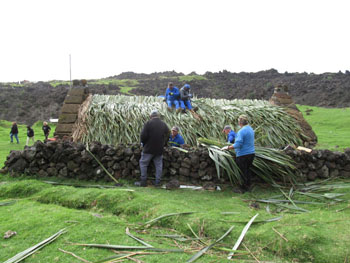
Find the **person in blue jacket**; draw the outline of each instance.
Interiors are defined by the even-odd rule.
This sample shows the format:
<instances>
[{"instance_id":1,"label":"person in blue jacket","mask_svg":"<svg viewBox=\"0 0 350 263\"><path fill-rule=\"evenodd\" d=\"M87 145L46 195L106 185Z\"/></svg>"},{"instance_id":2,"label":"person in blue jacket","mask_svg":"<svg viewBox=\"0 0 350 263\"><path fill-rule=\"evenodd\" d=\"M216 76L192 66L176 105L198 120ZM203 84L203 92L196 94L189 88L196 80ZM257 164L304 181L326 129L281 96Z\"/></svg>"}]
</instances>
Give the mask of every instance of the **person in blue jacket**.
<instances>
[{"instance_id":1,"label":"person in blue jacket","mask_svg":"<svg viewBox=\"0 0 350 263\"><path fill-rule=\"evenodd\" d=\"M235 142L236 134L234 131L234 130L231 129L231 126L227 125L226 125L223 130L223 134L224 132L227 136L227 141L228 143L232 143L233 144Z\"/></svg>"},{"instance_id":2,"label":"person in blue jacket","mask_svg":"<svg viewBox=\"0 0 350 263\"><path fill-rule=\"evenodd\" d=\"M241 115L238 119L238 123L241 128L238 132L235 141L233 145L223 147L222 150L235 149L236 155L236 162L241 171L241 177L243 182L239 189L240 194L250 190L251 184L251 171L250 169L253 163L255 155L255 148L254 144L255 140L254 135L255 137L254 131L250 125L248 125L248 119L246 115Z\"/></svg>"},{"instance_id":3,"label":"person in blue jacket","mask_svg":"<svg viewBox=\"0 0 350 263\"><path fill-rule=\"evenodd\" d=\"M171 130L171 134L169 138L169 142L170 146L182 147L181 146L185 143L183 138L179 133L179 128L177 126L173 126Z\"/></svg>"},{"instance_id":4,"label":"person in blue jacket","mask_svg":"<svg viewBox=\"0 0 350 263\"><path fill-rule=\"evenodd\" d=\"M167 88L165 96L167 104L168 104L168 110L172 111L172 105L175 105L176 110L179 111L179 99L180 95L179 91L177 87L173 85L174 84L170 82L169 84L168 82L168 88Z\"/></svg>"},{"instance_id":5,"label":"person in blue jacket","mask_svg":"<svg viewBox=\"0 0 350 263\"><path fill-rule=\"evenodd\" d=\"M191 112L192 108L191 102L192 94L190 94L190 88L191 88L189 84L185 84L180 90L180 105L183 110L186 110L186 106Z\"/></svg>"}]
</instances>

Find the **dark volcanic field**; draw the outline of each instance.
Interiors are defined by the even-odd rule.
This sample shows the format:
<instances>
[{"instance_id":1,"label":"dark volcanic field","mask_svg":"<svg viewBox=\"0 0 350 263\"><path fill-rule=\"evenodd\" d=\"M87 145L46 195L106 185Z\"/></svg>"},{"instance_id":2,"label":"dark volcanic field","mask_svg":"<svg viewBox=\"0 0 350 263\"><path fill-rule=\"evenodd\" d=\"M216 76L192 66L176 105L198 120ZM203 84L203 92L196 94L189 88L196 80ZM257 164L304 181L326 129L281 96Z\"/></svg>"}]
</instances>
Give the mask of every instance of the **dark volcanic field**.
<instances>
[{"instance_id":1,"label":"dark volcanic field","mask_svg":"<svg viewBox=\"0 0 350 263\"><path fill-rule=\"evenodd\" d=\"M133 80L133 88L129 93L140 95L157 95L164 94L169 80L179 87L186 83L190 84L194 94L200 97L235 99L269 99L273 93L274 85L282 83L289 87L289 92L298 104L327 107L350 107L350 72L314 74L302 73L278 73L275 69L253 73L233 73L226 71L215 73L208 72L203 75L198 75L194 72L188 75L174 72L167 72L147 74L140 74L128 72L101 80L88 80L88 87L93 94L120 94L122 86L128 86L122 80ZM57 118L61 107L69 87L68 85L58 85L54 87L48 82L39 82L35 83L28 83L20 85L12 83L0 83L0 119L22 123L31 124L38 120L46 120L50 118ZM103 85L101 81L109 83Z\"/></svg>"}]
</instances>

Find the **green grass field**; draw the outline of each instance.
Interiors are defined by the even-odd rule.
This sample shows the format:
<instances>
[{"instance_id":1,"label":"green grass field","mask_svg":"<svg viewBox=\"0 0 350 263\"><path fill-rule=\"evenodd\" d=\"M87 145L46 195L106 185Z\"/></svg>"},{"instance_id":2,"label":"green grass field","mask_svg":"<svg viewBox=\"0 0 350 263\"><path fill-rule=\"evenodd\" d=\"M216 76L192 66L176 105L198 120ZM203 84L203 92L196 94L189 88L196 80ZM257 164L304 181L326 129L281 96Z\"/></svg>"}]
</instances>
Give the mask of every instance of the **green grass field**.
<instances>
[{"instance_id":1,"label":"green grass field","mask_svg":"<svg viewBox=\"0 0 350 263\"><path fill-rule=\"evenodd\" d=\"M13 178L7 175L0 175L0 232L2 237L7 230L17 231L17 235L7 239L0 238L0 263L47 238L63 228L69 230L55 241L26 259L25 262L83 262L71 255L63 252L59 249L70 252L90 262L111 262L101 260L117 254L108 249L84 247L73 244L79 243L141 246L141 244L126 235L124 230L128 227L131 233L157 248L185 249L184 253L163 253L139 255L132 257L139 262L185 262L202 248L218 239L233 225L232 232L195 262L231 262L226 259L228 252L234 245L245 225L253 215L260 213L256 220L261 222L252 225L234 257L233 262L336 262L350 262L350 181L338 180L329 183L348 187L330 190L329 194L341 194L342 202L329 201L318 204L297 204L301 208L310 212L301 212L290 205L287 209L255 202L256 199L268 199L281 193L275 188L263 185L256 186L252 192L241 195L233 193L230 187L223 186L221 191L168 190L152 188L136 188L127 183L121 188L110 189L76 188L69 186L55 186L45 183L45 180L86 185L93 183L55 178ZM346 123L349 109L325 109L313 107L299 106L319 137L320 148L341 149L349 146L348 138L342 139L346 132L348 125L343 127L340 123ZM23 149L26 137L26 130L24 126L19 127L21 144L10 144L9 134L11 123L0 121L0 160L2 164L11 149ZM181 212L196 212L192 214L167 217L147 227L142 224L161 215ZM319 202L318 200L295 193L292 200ZM40 122L34 126L36 139L43 139ZM157 236L157 235L181 235L182 239L174 239ZM267 222L260 221L279 217L279 221ZM311 115L305 115L305 110L313 108ZM16 201L8 205L1 205L4 201ZM327 136L327 132L333 132L335 136ZM111 186L113 183L102 183ZM127 188L134 191L123 191Z\"/></svg>"},{"instance_id":2,"label":"green grass field","mask_svg":"<svg viewBox=\"0 0 350 263\"><path fill-rule=\"evenodd\" d=\"M327 108L315 107L310 106L298 105L299 110L302 112L304 117L307 121L312 127L318 138L318 143L317 148L323 149L340 150L344 150L344 148L350 147L350 108L331 109ZM307 111L310 111L308 116Z\"/></svg>"}]
</instances>

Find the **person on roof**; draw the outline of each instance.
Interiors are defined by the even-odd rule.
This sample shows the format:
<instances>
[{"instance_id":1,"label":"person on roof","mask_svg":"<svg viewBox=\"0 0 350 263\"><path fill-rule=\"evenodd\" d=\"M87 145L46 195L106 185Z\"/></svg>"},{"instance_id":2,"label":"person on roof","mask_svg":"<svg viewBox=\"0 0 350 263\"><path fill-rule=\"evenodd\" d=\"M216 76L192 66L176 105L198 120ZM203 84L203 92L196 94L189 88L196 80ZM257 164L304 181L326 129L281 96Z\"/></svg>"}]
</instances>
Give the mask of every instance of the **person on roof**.
<instances>
[{"instance_id":1,"label":"person on roof","mask_svg":"<svg viewBox=\"0 0 350 263\"><path fill-rule=\"evenodd\" d=\"M183 138L179 133L179 128L177 126L173 126L171 130L171 134L169 138L169 142L170 146L181 147L185 143Z\"/></svg>"},{"instance_id":2,"label":"person on roof","mask_svg":"<svg viewBox=\"0 0 350 263\"><path fill-rule=\"evenodd\" d=\"M185 84L180 90L180 105L183 110L186 110L186 108L191 111L193 107L192 107L191 103L192 93L191 95L190 90L191 88L189 84Z\"/></svg>"},{"instance_id":3,"label":"person on roof","mask_svg":"<svg viewBox=\"0 0 350 263\"><path fill-rule=\"evenodd\" d=\"M168 84L168 88L167 88L165 96L167 104L168 104L168 110L172 111L172 106L175 105L175 107L178 113L181 109L180 108L179 101L180 93L177 87L172 84L174 83L169 82Z\"/></svg>"}]
</instances>

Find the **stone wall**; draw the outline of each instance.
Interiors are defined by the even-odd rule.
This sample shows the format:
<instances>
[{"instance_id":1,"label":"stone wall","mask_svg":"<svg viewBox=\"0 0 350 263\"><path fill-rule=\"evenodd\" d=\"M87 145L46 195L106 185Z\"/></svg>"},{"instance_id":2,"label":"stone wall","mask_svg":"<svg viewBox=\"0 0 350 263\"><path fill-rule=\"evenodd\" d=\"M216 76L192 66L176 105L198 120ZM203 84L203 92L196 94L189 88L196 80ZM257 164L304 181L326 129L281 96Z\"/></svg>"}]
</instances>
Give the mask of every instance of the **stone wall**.
<instances>
[{"instance_id":1,"label":"stone wall","mask_svg":"<svg viewBox=\"0 0 350 263\"><path fill-rule=\"evenodd\" d=\"M103 170L90 154L85 149L85 145L66 141L60 142L51 142L43 143L38 141L31 147L27 147L22 151L12 151L8 157L4 167L1 171L13 174L18 174L37 175L45 177L50 176L84 179L85 180L110 180ZM187 154L174 148L168 147L164 153L164 161L163 176L164 180L176 179L183 183L189 183L201 185L207 182L222 183L228 183L227 179L218 179L216 173L215 164L210 158L206 148L191 148ZM350 178L350 148L343 153L326 150L314 150L310 153L293 149L290 147L284 151L296 161L296 165L298 169L296 172L300 181L314 180L318 178L327 178L333 176L340 176ZM102 145L99 143L93 143L89 145L90 151L95 155L115 178L139 179L140 173L138 161L141 155L141 147L137 144L113 146L109 145ZM154 178L154 170L153 165L149 170L149 176Z\"/></svg>"}]
</instances>

